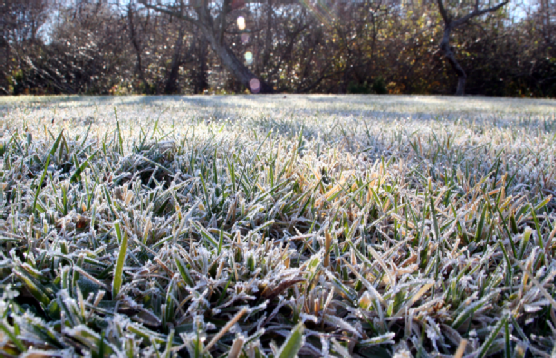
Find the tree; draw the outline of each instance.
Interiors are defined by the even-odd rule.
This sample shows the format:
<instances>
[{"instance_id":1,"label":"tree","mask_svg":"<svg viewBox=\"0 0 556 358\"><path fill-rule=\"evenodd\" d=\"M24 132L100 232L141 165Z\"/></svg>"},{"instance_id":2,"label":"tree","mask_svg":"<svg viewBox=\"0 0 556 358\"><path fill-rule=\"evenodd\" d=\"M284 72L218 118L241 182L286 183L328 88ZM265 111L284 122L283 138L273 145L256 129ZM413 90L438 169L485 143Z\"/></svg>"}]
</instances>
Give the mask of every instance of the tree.
<instances>
[{"instance_id":1,"label":"tree","mask_svg":"<svg viewBox=\"0 0 556 358\"><path fill-rule=\"evenodd\" d=\"M74 94L89 93L108 94L113 87L120 87L125 83L121 79L131 78L131 50L129 46L129 40L126 30L126 20L112 5L99 2L92 4L84 1L72 6L63 6L59 8L55 22L51 25L50 42L46 48L46 52L44 56L34 58L34 69L38 77L61 93L70 93Z\"/></svg>"},{"instance_id":2,"label":"tree","mask_svg":"<svg viewBox=\"0 0 556 358\"><path fill-rule=\"evenodd\" d=\"M221 4L204 0L191 1L187 6L183 0L176 0L172 5L153 5L147 0L140 0L139 2L149 9L170 15L190 23L199 29L214 52L227 70L231 72L236 79L253 93L274 93L273 88L262 79L258 77L249 70L236 55L227 43L224 35L228 26L228 15L234 11L237 7L242 7L243 1L222 0Z\"/></svg>"},{"instance_id":3,"label":"tree","mask_svg":"<svg viewBox=\"0 0 556 358\"><path fill-rule=\"evenodd\" d=\"M16 72L26 65L26 60L23 54L25 49L39 47L42 43L39 34L40 29L48 19L50 7L48 1L44 0L26 1L5 0L0 2L0 93L8 94L10 91L10 87L14 87L14 92L19 92L16 88L21 87L21 71L14 76L14 71Z\"/></svg>"},{"instance_id":4,"label":"tree","mask_svg":"<svg viewBox=\"0 0 556 358\"><path fill-rule=\"evenodd\" d=\"M143 49L141 38L138 33L136 26L135 15L135 8L134 3L130 1L127 7L127 13L128 27L129 37L134 49L136 57L136 73L140 80L143 85L145 94L151 94L151 86L146 79L145 74L142 55Z\"/></svg>"},{"instance_id":5,"label":"tree","mask_svg":"<svg viewBox=\"0 0 556 358\"><path fill-rule=\"evenodd\" d=\"M450 45L450 38L453 30L464 25L473 18L489 13L494 12L510 2L506 0L494 6L483 9L480 8L480 0L476 0L471 11L465 15L455 19L447 10L444 5L443 0L437 0L437 4L442 18L444 27L443 36L439 47L445 57L458 77L458 81L456 95L460 96L464 95L465 86L467 75L465 71L458 61Z\"/></svg>"},{"instance_id":6,"label":"tree","mask_svg":"<svg viewBox=\"0 0 556 358\"><path fill-rule=\"evenodd\" d=\"M126 29L131 47L135 55L135 66L134 73L138 81L134 81L136 89L146 94L162 93L167 94L176 94L182 92L182 85L187 64L192 64L196 58L198 53L195 49L196 38L193 26L186 22L177 20L173 17L166 14L152 11L144 7L138 8L134 2L131 2L120 8L120 13L127 18L127 25ZM190 70L190 74L195 71Z\"/></svg>"}]
</instances>

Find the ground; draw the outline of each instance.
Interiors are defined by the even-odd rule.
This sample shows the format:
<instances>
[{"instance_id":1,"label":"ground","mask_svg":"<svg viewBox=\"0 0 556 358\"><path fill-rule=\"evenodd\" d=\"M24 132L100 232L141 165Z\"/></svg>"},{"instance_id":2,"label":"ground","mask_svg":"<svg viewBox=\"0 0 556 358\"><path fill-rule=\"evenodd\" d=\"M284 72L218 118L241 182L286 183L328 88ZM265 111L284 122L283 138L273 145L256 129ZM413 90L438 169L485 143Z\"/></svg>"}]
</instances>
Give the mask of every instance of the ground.
<instances>
[{"instance_id":1,"label":"ground","mask_svg":"<svg viewBox=\"0 0 556 358\"><path fill-rule=\"evenodd\" d=\"M218 356L420 356L549 356L555 350L556 199L556 100L391 96L279 96L117 97L0 97L0 160L0 353L5 354L109 355Z\"/></svg>"}]
</instances>

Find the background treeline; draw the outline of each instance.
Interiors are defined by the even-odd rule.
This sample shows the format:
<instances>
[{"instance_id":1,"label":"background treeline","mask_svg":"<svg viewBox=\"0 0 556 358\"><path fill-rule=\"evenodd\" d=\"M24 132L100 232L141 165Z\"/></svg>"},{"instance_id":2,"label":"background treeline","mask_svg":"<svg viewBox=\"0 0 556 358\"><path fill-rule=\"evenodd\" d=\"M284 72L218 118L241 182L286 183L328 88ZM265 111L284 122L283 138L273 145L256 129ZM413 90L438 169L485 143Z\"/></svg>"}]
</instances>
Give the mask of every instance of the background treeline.
<instances>
[{"instance_id":1,"label":"background treeline","mask_svg":"<svg viewBox=\"0 0 556 358\"><path fill-rule=\"evenodd\" d=\"M87 2L55 3L44 0L29 1L3 0L0 4L0 94L132 94L242 93L249 89L242 77L257 76L271 91L295 93L356 93L453 94L459 80L439 46L443 33L443 21L436 2L398 3L394 1L343 0L319 2L300 0L263 0L259 3L246 3L242 0L221 0L197 5L180 1L158 3L159 8L147 7L148 3L122 2ZM553 0L542 0L538 3L516 4L511 2L493 12L475 17L452 32L450 44L459 63L468 76L464 93L501 96L556 96L556 5ZM475 5L454 1L445 4L454 17Z\"/></svg>"}]
</instances>

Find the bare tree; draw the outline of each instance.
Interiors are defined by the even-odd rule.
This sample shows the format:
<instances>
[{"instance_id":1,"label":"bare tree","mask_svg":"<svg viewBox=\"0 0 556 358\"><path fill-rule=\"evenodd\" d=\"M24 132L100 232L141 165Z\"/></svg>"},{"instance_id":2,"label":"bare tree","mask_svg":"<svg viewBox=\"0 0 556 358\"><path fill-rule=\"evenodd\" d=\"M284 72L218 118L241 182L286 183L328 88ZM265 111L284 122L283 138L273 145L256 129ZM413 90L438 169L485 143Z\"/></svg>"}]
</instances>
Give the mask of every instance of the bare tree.
<instances>
[{"instance_id":1,"label":"bare tree","mask_svg":"<svg viewBox=\"0 0 556 358\"><path fill-rule=\"evenodd\" d=\"M136 28L136 24L135 15L136 10L133 2L130 2L127 7L127 16L130 41L131 41L136 57L136 73L142 83L144 87L145 94L151 94L151 87L146 78L144 70L142 54L143 52L143 48L142 43L140 37Z\"/></svg>"},{"instance_id":2,"label":"bare tree","mask_svg":"<svg viewBox=\"0 0 556 358\"><path fill-rule=\"evenodd\" d=\"M152 4L147 0L139 0L139 2L149 9L170 15L190 23L200 29L204 37L217 56L221 61L225 68L229 70L239 82L253 93L274 93L273 88L262 79L257 77L249 68L245 66L232 50L226 42L225 33L228 26L228 15L234 11L232 4L232 0L223 0L220 4L206 0L198 0L193 4L185 4L184 0L177 0L171 5Z\"/></svg>"},{"instance_id":3,"label":"bare tree","mask_svg":"<svg viewBox=\"0 0 556 358\"><path fill-rule=\"evenodd\" d=\"M38 78L49 86L57 89L55 93L110 93L110 88L123 85L122 78L132 78L133 62L130 55L132 50L129 45L129 37L126 32L126 19L113 6L99 2L93 4L82 2L71 6L61 6L57 12L56 22L52 24L50 31L50 41L43 56L38 56L31 54L34 63L33 68Z\"/></svg>"},{"instance_id":4,"label":"bare tree","mask_svg":"<svg viewBox=\"0 0 556 358\"><path fill-rule=\"evenodd\" d=\"M482 9L481 8L480 0L475 0L471 11L465 15L457 18L448 13L448 11L444 5L444 0L437 0L438 8L443 20L444 29L442 39L439 47L445 57L458 77L458 81L456 95L460 96L464 95L465 86L467 75L465 71L458 61L450 45L450 38L453 30L462 26L472 19L479 16L496 11L510 2L506 0L494 6Z\"/></svg>"},{"instance_id":5,"label":"bare tree","mask_svg":"<svg viewBox=\"0 0 556 358\"><path fill-rule=\"evenodd\" d=\"M537 10L537 26L539 26L543 34L547 47L554 46L556 42L555 36L556 22L556 4L554 1L546 0L539 0Z\"/></svg>"},{"instance_id":6,"label":"bare tree","mask_svg":"<svg viewBox=\"0 0 556 358\"><path fill-rule=\"evenodd\" d=\"M184 44L185 28L182 22L179 27L178 32L174 46L174 51L172 55L172 59L171 63L170 68L167 72L164 93L167 94L174 94L179 92L178 78L179 72L179 68L182 62L183 58L182 49L183 51Z\"/></svg>"},{"instance_id":7,"label":"bare tree","mask_svg":"<svg viewBox=\"0 0 556 358\"><path fill-rule=\"evenodd\" d=\"M39 35L39 30L46 23L51 6L48 1L42 0L28 1L5 0L0 2L0 93L9 94L9 82L13 83L15 87L19 87L18 79L12 77L12 72L15 68L19 69L25 66L26 60L24 54L24 49L35 48L43 44Z\"/></svg>"}]
</instances>

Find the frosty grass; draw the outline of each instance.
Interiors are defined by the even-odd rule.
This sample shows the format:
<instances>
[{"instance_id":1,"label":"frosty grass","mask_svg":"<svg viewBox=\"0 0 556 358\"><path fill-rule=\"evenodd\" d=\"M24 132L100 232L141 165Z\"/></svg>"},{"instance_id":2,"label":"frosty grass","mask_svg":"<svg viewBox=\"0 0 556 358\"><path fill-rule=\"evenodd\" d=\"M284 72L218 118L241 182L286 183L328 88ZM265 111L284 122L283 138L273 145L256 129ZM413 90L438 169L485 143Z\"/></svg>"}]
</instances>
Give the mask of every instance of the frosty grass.
<instances>
[{"instance_id":1,"label":"frosty grass","mask_svg":"<svg viewBox=\"0 0 556 358\"><path fill-rule=\"evenodd\" d=\"M419 357L549 356L555 352L556 330L555 297L556 255L556 101L548 100L382 96L281 96L69 98L0 98L0 356L93 356L290 357L294 356Z\"/></svg>"}]
</instances>

